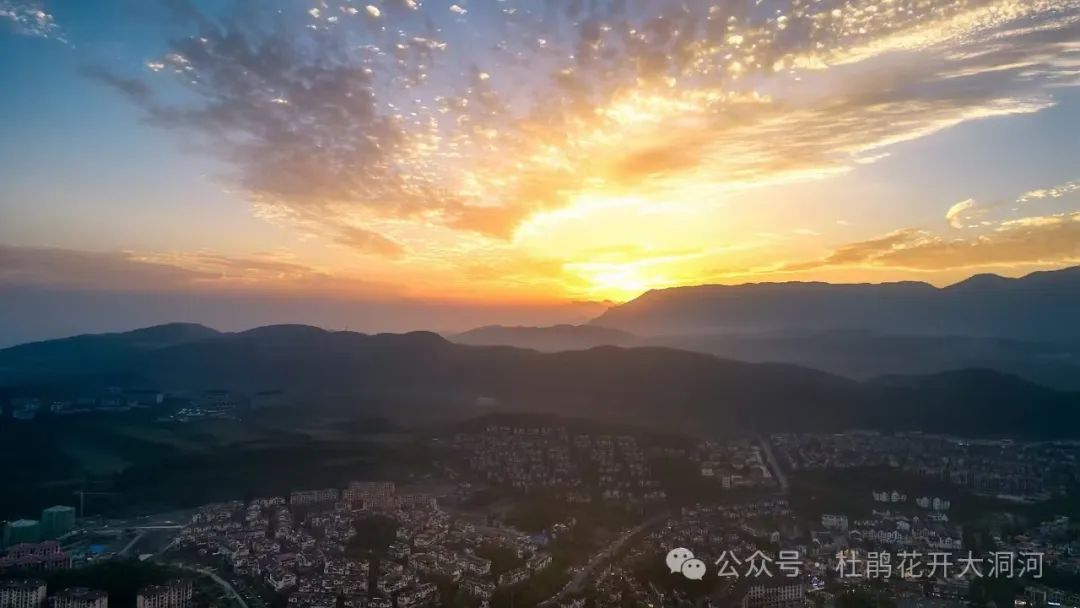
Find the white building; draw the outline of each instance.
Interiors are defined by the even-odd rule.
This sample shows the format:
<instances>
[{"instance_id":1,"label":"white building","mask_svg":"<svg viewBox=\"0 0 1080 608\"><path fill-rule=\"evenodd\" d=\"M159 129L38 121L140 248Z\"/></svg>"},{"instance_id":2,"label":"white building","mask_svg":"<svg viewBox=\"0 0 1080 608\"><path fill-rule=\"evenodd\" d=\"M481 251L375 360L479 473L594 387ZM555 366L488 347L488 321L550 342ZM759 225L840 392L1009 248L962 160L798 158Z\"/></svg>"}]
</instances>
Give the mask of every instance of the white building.
<instances>
[{"instance_id":1,"label":"white building","mask_svg":"<svg viewBox=\"0 0 1080 608\"><path fill-rule=\"evenodd\" d=\"M63 589L52 597L52 608L108 608L108 594L103 591L79 587Z\"/></svg>"},{"instance_id":2,"label":"white building","mask_svg":"<svg viewBox=\"0 0 1080 608\"><path fill-rule=\"evenodd\" d=\"M343 499L348 502L360 502L366 510L392 510L398 508L398 498L396 492L396 485L392 482L361 482L355 481L350 483L348 487L343 494Z\"/></svg>"},{"instance_id":3,"label":"white building","mask_svg":"<svg viewBox=\"0 0 1080 608\"><path fill-rule=\"evenodd\" d=\"M299 506L338 501L339 491L335 488L303 491L291 492L289 500L289 504Z\"/></svg>"},{"instance_id":4,"label":"white building","mask_svg":"<svg viewBox=\"0 0 1080 608\"><path fill-rule=\"evenodd\" d=\"M137 596L137 608L185 608L191 605L193 596L193 583L189 580L179 580L161 585L150 586L141 588Z\"/></svg>"},{"instance_id":5,"label":"white building","mask_svg":"<svg viewBox=\"0 0 1080 608\"><path fill-rule=\"evenodd\" d=\"M846 531L849 526L849 521L847 515L829 514L823 514L821 518L821 523L824 528L831 530L835 530Z\"/></svg>"},{"instance_id":6,"label":"white building","mask_svg":"<svg viewBox=\"0 0 1080 608\"><path fill-rule=\"evenodd\" d=\"M10 580L0 581L0 607L7 608L38 608L44 605L46 594L46 586L43 580Z\"/></svg>"},{"instance_id":7,"label":"white building","mask_svg":"<svg viewBox=\"0 0 1080 608\"><path fill-rule=\"evenodd\" d=\"M770 578L760 582L756 582L751 585L742 600L741 604L742 608L801 608L805 600L805 586L799 579Z\"/></svg>"}]
</instances>

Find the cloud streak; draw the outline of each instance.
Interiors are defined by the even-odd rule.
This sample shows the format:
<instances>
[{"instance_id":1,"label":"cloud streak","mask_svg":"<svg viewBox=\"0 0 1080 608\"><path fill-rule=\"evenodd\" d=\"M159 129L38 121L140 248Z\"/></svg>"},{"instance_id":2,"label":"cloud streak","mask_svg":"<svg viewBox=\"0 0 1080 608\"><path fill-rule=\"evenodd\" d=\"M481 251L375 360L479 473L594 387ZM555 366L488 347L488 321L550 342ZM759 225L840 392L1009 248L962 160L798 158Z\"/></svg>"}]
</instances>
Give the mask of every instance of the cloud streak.
<instances>
[{"instance_id":1,"label":"cloud streak","mask_svg":"<svg viewBox=\"0 0 1080 608\"><path fill-rule=\"evenodd\" d=\"M799 272L838 267L848 267L918 271L935 271L989 267L1072 264L1080 261L1080 211L1047 216L1035 216L1005 221L990 232L967 238L946 238L928 231L915 229L899 230L880 237L841 246L822 259L783 264L770 270L782 272Z\"/></svg>"},{"instance_id":2,"label":"cloud streak","mask_svg":"<svg viewBox=\"0 0 1080 608\"><path fill-rule=\"evenodd\" d=\"M49 247L26 247L0 245L0 285L5 286L137 291L253 291L266 293L317 292L324 295L337 293L355 296L386 296L398 293L397 289L388 285L335 276L285 257L272 255L233 257L207 252L98 252Z\"/></svg>"}]
</instances>

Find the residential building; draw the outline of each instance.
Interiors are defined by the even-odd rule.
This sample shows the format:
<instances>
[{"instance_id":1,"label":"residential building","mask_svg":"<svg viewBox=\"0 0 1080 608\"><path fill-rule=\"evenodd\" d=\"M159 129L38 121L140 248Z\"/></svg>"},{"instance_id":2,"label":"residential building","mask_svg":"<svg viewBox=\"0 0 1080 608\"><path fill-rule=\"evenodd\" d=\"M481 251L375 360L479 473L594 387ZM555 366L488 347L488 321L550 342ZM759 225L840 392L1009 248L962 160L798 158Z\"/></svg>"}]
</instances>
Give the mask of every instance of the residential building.
<instances>
[{"instance_id":1,"label":"residential building","mask_svg":"<svg viewBox=\"0 0 1080 608\"><path fill-rule=\"evenodd\" d=\"M335 488L329 488L327 489L312 490L292 492L289 499L289 505L299 506L338 501L339 490Z\"/></svg>"},{"instance_id":2,"label":"residential building","mask_svg":"<svg viewBox=\"0 0 1080 608\"><path fill-rule=\"evenodd\" d=\"M396 485L392 482L361 482L355 481L350 483L348 487L343 494L343 499L348 502L355 503L361 503L366 510L392 510L398 508L398 498L396 492Z\"/></svg>"},{"instance_id":3,"label":"residential building","mask_svg":"<svg viewBox=\"0 0 1080 608\"><path fill-rule=\"evenodd\" d=\"M3 538L5 547L23 543L36 543L40 540L41 532L41 528L40 523L36 520L20 519L6 524L4 530Z\"/></svg>"},{"instance_id":4,"label":"residential building","mask_svg":"<svg viewBox=\"0 0 1080 608\"><path fill-rule=\"evenodd\" d=\"M550 554L541 552L534 555L527 560L526 565L529 569L535 572L542 570L551 565L552 561L552 557Z\"/></svg>"},{"instance_id":5,"label":"residential building","mask_svg":"<svg viewBox=\"0 0 1080 608\"><path fill-rule=\"evenodd\" d=\"M403 591L397 595L396 600L398 608L414 608L420 606L432 604L438 598L438 590L435 584L431 583L424 583L415 587Z\"/></svg>"},{"instance_id":6,"label":"residential building","mask_svg":"<svg viewBox=\"0 0 1080 608\"><path fill-rule=\"evenodd\" d=\"M749 587L741 602L742 608L801 608L805 601L806 592L803 582L796 578L770 578L755 580Z\"/></svg>"},{"instance_id":7,"label":"residential building","mask_svg":"<svg viewBox=\"0 0 1080 608\"><path fill-rule=\"evenodd\" d=\"M529 579L531 575L530 570L524 567L521 567L504 573L499 576L498 581L498 586L505 586L514 585L525 581Z\"/></svg>"},{"instance_id":8,"label":"residential building","mask_svg":"<svg viewBox=\"0 0 1080 608\"><path fill-rule=\"evenodd\" d=\"M41 527L41 533L43 538L57 538L69 532L74 529L76 521L76 513L74 507L62 505L56 505L42 510Z\"/></svg>"},{"instance_id":9,"label":"residential building","mask_svg":"<svg viewBox=\"0 0 1080 608\"><path fill-rule=\"evenodd\" d=\"M54 595L52 599L52 608L108 608L108 594L103 591L79 587L64 589Z\"/></svg>"},{"instance_id":10,"label":"residential building","mask_svg":"<svg viewBox=\"0 0 1080 608\"><path fill-rule=\"evenodd\" d=\"M139 590L137 597L137 608L186 608L191 605L193 594L193 583L189 580L176 580L163 585L148 586Z\"/></svg>"},{"instance_id":11,"label":"residential building","mask_svg":"<svg viewBox=\"0 0 1080 608\"><path fill-rule=\"evenodd\" d=\"M1037 608L1041 608L1050 606L1064 608L1076 608L1080 607L1080 594L1074 593L1059 589L1049 587L1042 585L1033 584L1027 586L1025 590L1025 596L1031 604Z\"/></svg>"},{"instance_id":12,"label":"residential building","mask_svg":"<svg viewBox=\"0 0 1080 608\"><path fill-rule=\"evenodd\" d=\"M71 555L61 550L59 543L55 539L38 543L22 543L8 547L5 555L0 558L0 572L15 570L25 571L32 570L47 570L69 568L71 564Z\"/></svg>"},{"instance_id":13,"label":"residential building","mask_svg":"<svg viewBox=\"0 0 1080 608\"><path fill-rule=\"evenodd\" d=\"M472 578L466 578L461 581L460 587L463 591L473 597L484 600L490 599L494 593L495 589L495 585L489 581Z\"/></svg>"},{"instance_id":14,"label":"residential building","mask_svg":"<svg viewBox=\"0 0 1080 608\"><path fill-rule=\"evenodd\" d=\"M0 581L0 607L7 608L39 608L43 606L46 598L46 585L44 581L35 579L25 580L6 580Z\"/></svg>"},{"instance_id":15,"label":"residential building","mask_svg":"<svg viewBox=\"0 0 1080 608\"><path fill-rule=\"evenodd\" d=\"M849 521L847 515L827 514L823 514L821 518L821 525L827 529L845 531L849 528Z\"/></svg>"}]
</instances>

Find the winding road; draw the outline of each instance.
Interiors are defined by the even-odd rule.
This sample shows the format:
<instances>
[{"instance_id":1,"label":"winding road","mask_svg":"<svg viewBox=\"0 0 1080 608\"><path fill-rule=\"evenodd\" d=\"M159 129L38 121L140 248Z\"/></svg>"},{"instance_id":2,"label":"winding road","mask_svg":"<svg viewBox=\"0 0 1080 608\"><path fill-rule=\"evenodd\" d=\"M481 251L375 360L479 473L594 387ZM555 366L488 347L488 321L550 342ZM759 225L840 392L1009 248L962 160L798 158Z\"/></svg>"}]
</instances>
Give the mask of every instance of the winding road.
<instances>
[{"instance_id":1,"label":"winding road","mask_svg":"<svg viewBox=\"0 0 1080 608\"><path fill-rule=\"evenodd\" d=\"M656 515L635 527L625 532L616 539L605 548L593 556L586 564L561 590L551 597L537 605L542 607L555 604L568 594L577 593L583 590L585 585L597 570L608 563L630 540L644 531L665 521L671 513L665 512Z\"/></svg>"},{"instance_id":2,"label":"winding road","mask_svg":"<svg viewBox=\"0 0 1080 608\"><path fill-rule=\"evenodd\" d=\"M177 564L181 568L202 574L210 578L224 590L227 596L234 600L243 608L251 608L244 599L229 582L222 578L215 572L209 569Z\"/></svg>"}]
</instances>

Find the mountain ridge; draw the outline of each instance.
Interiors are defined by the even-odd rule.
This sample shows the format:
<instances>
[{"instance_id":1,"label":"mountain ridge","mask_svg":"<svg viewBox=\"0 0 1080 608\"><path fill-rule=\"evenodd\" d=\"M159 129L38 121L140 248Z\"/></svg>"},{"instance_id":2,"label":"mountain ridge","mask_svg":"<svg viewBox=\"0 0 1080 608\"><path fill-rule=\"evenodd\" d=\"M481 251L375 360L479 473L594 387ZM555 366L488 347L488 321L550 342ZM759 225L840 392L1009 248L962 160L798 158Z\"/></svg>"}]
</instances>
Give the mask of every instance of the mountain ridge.
<instances>
[{"instance_id":1,"label":"mountain ridge","mask_svg":"<svg viewBox=\"0 0 1080 608\"><path fill-rule=\"evenodd\" d=\"M62 383L67 378L83 386L151 387L168 391L191 392L212 388L245 391L280 389L299 398L330 397L348 402L355 399L390 400L402 397L421 398L465 413L482 400L501 409L575 415L698 432L722 432L740 430L837 430L847 428L913 429L930 431L982 433L1011 432L1054 436L1080 434L1080 394L1042 387L995 372L961 373L926 379L920 377L862 382L791 364L744 362L658 346L634 347L604 346L583 350L548 353L503 346L473 346L457 344L430 332L373 335L295 326L269 326L252 331L217 335L203 340L135 350L126 358L114 358L108 367L71 377L73 367L62 361L53 369L39 369L25 381ZM0 352L0 367L11 364L7 350Z\"/></svg>"},{"instance_id":2,"label":"mountain ridge","mask_svg":"<svg viewBox=\"0 0 1080 608\"><path fill-rule=\"evenodd\" d=\"M945 288L912 281L881 283L834 284L819 282L776 282L676 287L648 291L636 299L607 310L589 323L641 335L705 332L709 333L747 331L865 329L886 333L925 334L953 334L1024 339L1080 338L1080 320L1072 313L1080 299L1080 266L1053 271L1037 271L1016 279L987 274L975 275Z\"/></svg>"}]
</instances>

